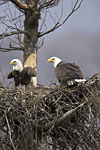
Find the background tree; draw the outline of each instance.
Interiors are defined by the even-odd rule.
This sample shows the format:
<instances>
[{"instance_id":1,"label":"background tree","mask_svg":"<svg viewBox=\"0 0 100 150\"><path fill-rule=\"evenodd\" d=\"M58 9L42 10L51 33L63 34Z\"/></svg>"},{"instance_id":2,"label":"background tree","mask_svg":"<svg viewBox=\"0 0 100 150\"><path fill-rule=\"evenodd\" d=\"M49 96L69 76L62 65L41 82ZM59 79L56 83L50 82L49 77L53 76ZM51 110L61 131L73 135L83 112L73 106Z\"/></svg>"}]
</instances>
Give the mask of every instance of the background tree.
<instances>
[{"instance_id":1,"label":"background tree","mask_svg":"<svg viewBox=\"0 0 100 150\"><path fill-rule=\"evenodd\" d=\"M0 88L0 149L3 150L43 150L82 150L100 150L100 77L95 76L87 80L85 84L80 84L76 87L70 89L65 87L63 88L54 87L48 88L43 87L37 88L32 88L31 91L27 91L25 96L23 89L17 91L13 89L7 88ZM31 65L32 67L36 67L37 50L42 46L43 42L43 37L53 31L62 26L73 13L81 6L82 0L73 0L74 4L69 0L73 6L70 13L66 15L63 11L63 5L62 8L61 15L55 19L48 10L51 8L53 8L65 0L34 0L36 1L30 0L6 0L2 0L0 3L2 5L7 3L6 11L4 16L1 15L1 24L5 26L5 30L0 34L1 44L0 50L4 52L15 50L19 50L23 51L24 57L24 65L26 66ZM53 26L50 30L45 23L48 12L53 22ZM6 37L8 44L5 48L3 42ZM26 105L22 104L24 97L26 100ZM13 3L16 9L12 10L11 8ZM40 45L39 44L39 38L42 38ZM36 77L33 82L36 86Z\"/></svg>"},{"instance_id":2,"label":"background tree","mask_svg":"<svg viewBox=\"0 0 100 150\"><path fill-rule=\"evenodd\" d=\"M62 26L74 12L78 10L83 0L68 1L71 3L71 9L69 13L67 14L66 15L64 11L63 13L63 4L63 0L16 0L2 0L0 3L0 5L4 5L7 4L6 7L6 11L4 16L1 16L0 21L0 23L4 25L5 27L5 31L3 31L0 35L0 37L1 43L4 38L7 38L9 47L3 47L5 46L1 44L0 50L4 52L7 51L18 50L23 51L23 54L24 66L30 66L36 69L37 69L37 50L41 47L43 43L43 39L44 35L49 34L49 33L54 31L58 28ZM55 17L56 16L52 16L49 10L52 10L49 8L53 8L60 5L60 3L62 3L62 7L60 15ZM52 27L49 30L48 27L46 24L46 18L48 17L48 13L53 23ZM37 84L37 78L35 77L34 76L33 81L34 86L38 85ZM15 10L12 10L12 4L17 8L15 12ZM9 40L8 38L9 36Z\"/></svg>"}]
</instances>

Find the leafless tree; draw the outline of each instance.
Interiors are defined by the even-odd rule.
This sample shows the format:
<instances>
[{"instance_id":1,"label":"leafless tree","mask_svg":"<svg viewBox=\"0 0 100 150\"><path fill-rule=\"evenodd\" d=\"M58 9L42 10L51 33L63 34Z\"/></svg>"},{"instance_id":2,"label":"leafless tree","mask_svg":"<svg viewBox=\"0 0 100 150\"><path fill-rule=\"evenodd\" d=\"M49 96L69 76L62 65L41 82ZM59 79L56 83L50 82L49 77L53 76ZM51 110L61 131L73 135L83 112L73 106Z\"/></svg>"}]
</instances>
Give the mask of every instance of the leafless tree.
<instances>
[{"instance_id":1,"label":"leafless tree","mask_svg":"<svg viewBox=\"0 0 100 150\"><path fill-rule=\"evenodd\" d=\"M48 34L55 31L55 30L59 28L68 20L71 15L79 9L83 1L84 0L68 0L70 1L62 0L1 0L0 2L0 6L1 8L4 4L6 8L5 11L5 15L0 17L0 24L1 24L6 27L5 28L5 32L4 30L0 35L1 44L0 49L1 51L6 52L10 51L17 50L23 51L23 55L24 65L33 67L37 70L37 51L42 45L44 41L43 42L43 37ZM46 19L49 17L50 18L52 23L52 27L50 29L46 23ZM10 46L5 47L2 43L2 41L6 38L7 38L8 44ZM57 14L52 14L51 11L52 10L57 7L59 8ZM33 82L34 86L38 85L37 84L37 79L38 78L34 77ZM67 8L67 3L70 4L71 9ZM12 8L13 4L14 6L12 10ZM60 6L61 4L61 8L58 7ZM15 11L14 9L15 6Z\"/></svg>"},{"instance_id":2,"label":"leafless tree","mask_svg":"<svg viewBox=\"0 0 100 150\"><path fill-rule=\"evenodd\" d=\"M65 86L63 87L58 86L54 87L39 87L30 89L25 91L21 88L16 90L9 88L5 88L0 85L0 150L100 150L100 77L96 75L89 79L88 79L86 83L81 83L74 87L69 88ZM0 23L5 27L3 31L0 35L1 44L0 45L0 51L7 52L17 50L23 51L24 65L27 66L29 65L36 68L37 51L42 45L44 41L43 37L61 27L69 18L73 13L79 9L83 1L83 0L30 0L0 0L0 7L5 6L5 14L0 16ZM61 3L61 10L54 15L52 15L52 9L59 7ZM52 26L50 29L46 23L47 16L52 22ZM64 5L66 1L71 4L71 9L67 11L67 6ZM3 42L7 38L8 45L5 48ZM34 86L38 83L35 77L33 80ZM14 6L12 10L13 4Z\"/></svg>"}]
</instances>

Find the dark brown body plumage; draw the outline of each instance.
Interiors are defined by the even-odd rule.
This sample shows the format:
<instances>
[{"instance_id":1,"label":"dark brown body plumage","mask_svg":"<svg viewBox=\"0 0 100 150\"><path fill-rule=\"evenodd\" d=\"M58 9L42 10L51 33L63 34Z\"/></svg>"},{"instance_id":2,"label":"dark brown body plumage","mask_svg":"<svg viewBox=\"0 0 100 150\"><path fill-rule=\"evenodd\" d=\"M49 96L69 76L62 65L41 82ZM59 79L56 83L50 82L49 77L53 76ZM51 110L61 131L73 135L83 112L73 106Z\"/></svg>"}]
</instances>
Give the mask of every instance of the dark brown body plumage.
<instances>
[{"instance_id":1,"label":"dark brown body plumage","mask_svg":"<svg viewBox=\"0 0 100 150\"><path fill-rule=\"evenodd\" d=\"M36 76L36 72L33 68L29 67L24 67L26 68L22 68L24 69L20 72L16 70L11 71L8 75L7 78L8 79L14 78L15 86L18 86L20 84L24 85L28 85L30 83L31 79L31 77L35 77Z\"/></svg>"},{"instance_id":2,"label":"dark brown body plumage","mask_svg":"<svg viewBox=\"0 0 100 150\"><path fill-rule=\"evenodd\" d=\"M68 83L66 82L72 80L77 79L83 79L84 77L81 71L80 70L79 66L78 66L74 63L66 63L62 61L56 66L56 67L54 71L55 71L55 75L57 78L60 84L63 84Z\"/></svg>"}]
</instances>

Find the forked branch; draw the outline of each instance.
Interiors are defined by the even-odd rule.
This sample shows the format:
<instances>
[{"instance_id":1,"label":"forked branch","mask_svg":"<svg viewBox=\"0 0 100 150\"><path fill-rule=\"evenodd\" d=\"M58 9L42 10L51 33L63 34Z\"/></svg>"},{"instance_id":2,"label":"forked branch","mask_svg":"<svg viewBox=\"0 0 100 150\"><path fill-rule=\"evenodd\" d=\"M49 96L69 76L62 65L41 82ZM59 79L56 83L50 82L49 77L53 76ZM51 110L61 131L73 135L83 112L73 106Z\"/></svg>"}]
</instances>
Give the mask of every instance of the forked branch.
<instances>
[{"instance_id":1,"label":"forked branch","mask_svg":"<svg viewBox=\"0 0 100 150\"><path fill-rule=\"evenodd\" d=\"M49 34L49 33L54 31L60 27L69 19L71 15L79 9L83 1L84 0L81 0L79 3L79 0L77 0L73 7L71 11L63 21L61 24L59 21L49 30L43 33L41 33L37 36L40 37L41 37L47 34Z\"/></svg>"}]
</instances>

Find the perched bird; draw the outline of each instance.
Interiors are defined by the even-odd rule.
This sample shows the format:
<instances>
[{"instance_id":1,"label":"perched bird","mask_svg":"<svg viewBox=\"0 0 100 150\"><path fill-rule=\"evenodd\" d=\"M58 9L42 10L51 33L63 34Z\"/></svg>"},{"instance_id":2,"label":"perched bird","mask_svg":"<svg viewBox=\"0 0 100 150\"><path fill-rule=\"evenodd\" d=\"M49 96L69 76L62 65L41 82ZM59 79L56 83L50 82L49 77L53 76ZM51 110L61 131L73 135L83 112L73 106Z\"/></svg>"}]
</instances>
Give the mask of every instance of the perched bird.
<instances>
[{"instance_id":1,"label":"perched bird","mask_svg":"<svg viewBox=\"0 0 100 150\"><path fill-rule=\"evenodd\" d=\"M34 68L30 67L23 67L23 66L20 60L18 59L13 59L12 61L11 59L10 65L13 65L13 70L12 71L8 73L7 78L8 79L14 78L15 86L18 86L19 84L27 86L31 81L31 77L35 77L36 75L36 70L35 72Z\"/></svg>"},{"instance_id":2,"label":"perched bird","mask_svg":"<svg viewBox=\"0 0 100 150\"><path fill-rule=\"evenodd\" d=\"M55 57L50 57L52 58L49 58L47 62L52 62L54 66L54 69L55 75L61 85L67 84L68 82L68 85L73 85L77 82L83 82L87 81L85 80L83 75L81 71L80 70L79 66L78 66L74 63L66 63L59 58Z\"/></svg>"}]
</instances>

